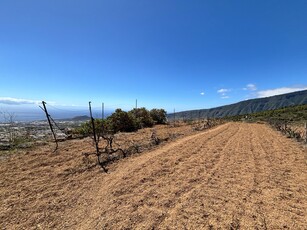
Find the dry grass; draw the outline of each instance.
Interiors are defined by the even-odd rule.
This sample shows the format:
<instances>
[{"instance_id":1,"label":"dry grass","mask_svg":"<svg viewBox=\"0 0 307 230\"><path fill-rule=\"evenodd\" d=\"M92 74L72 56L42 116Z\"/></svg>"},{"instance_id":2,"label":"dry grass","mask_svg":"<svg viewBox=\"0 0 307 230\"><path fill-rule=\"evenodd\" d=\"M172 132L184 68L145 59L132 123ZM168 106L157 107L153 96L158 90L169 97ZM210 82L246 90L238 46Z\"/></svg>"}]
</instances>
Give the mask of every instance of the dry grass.
<instances>
[{"instance_id":1,"label":"dry grass","mask_svg":"<svg viewBox=\"0 0 307 230\"><path fill-rule=\"evenodd\" d=\"M59 152L53 155L51 146L43 146L1 160L0 175L1 179L0 190L0 225L2 229L135 229L167 228L172 229L226 228L231 229L243 228L268 229L307 229L306 212L307 173L303 147L266 126L261 124L228 123L204 132L193 132L189 126L176 127L172 131L164 127L157 127L157 134L161 137L170 133L185 134L174 141L158 146L151 150L116 162L110 165L108 174L102 173L100 167L86 168L82 152L94 151L90 139L68 141L61 143ZM119 134L116 138L121 145L143 141L145 147L153 130L147 129L134 134Z\"/></svg>"}]
</instances>

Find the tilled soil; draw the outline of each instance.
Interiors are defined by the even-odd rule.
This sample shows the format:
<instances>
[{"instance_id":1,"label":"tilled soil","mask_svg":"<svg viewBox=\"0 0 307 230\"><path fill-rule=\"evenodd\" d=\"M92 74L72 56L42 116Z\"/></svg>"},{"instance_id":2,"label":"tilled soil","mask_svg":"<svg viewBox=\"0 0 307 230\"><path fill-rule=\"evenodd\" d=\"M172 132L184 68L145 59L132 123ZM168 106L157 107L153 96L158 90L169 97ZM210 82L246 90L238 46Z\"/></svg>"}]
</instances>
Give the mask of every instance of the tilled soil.
<instances>
[{"instance_id":1,"label":"tilled soil","mask_svg":"<svg viewBox=\"0 0 307 230\"><path fill-rule=\"evenodd\" d=\"M228 123L207 131L187 136L150 151L121 160L109 166L109 173L105 174L97 167L86 169L79 155L83 151L88 151L87 140L75 140L66 142L60 153L52 154L46 145L32 152L17 155L1 161L0 214L0 226L4 229L151 229L265 229L307 229L307 186L306 151L302 146L285 137L263 124Z\"/></svg>"}]
</instances>

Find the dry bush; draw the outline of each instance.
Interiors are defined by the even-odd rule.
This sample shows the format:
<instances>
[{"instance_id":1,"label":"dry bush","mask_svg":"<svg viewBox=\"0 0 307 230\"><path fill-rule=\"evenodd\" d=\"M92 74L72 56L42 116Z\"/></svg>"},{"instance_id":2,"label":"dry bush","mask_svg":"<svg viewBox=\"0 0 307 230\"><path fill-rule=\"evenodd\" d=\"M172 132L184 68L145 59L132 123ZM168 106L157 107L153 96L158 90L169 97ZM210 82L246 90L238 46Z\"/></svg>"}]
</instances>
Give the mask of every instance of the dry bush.
<instances>
[{"instance_id":1,"label":"dry bush","mask_svg":"<svg viewBox=\"0 0 307 230\"><path fill-rule=\"evenodd\" d=\"M280 121L276 120L278 121L270 121L270 125L276 129L276 130L281 132L289 138L294 138L298 141L302 141L305 140L306 142L306 132L304 126L301 124L293 124L287 121Z\"/></svg>"}]
</instances>

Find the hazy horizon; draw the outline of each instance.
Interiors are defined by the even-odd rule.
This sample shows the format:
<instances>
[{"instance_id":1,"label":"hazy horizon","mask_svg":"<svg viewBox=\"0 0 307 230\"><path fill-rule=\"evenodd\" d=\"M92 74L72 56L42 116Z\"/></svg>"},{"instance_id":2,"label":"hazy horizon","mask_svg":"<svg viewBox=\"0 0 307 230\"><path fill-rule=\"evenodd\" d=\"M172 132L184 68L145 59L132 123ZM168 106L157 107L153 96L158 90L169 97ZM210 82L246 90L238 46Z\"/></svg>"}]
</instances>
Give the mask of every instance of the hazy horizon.
<instances>
[{"instance_id":1,"label":"hazy horizon","mask_svg":"<svg viewBox=\"0 0 307 230\"><path fill-rule=\"evenodd\" d=\"M25 106L21 107L11 106L0 107L0 122L5 122L4 116L1 112L6 114L6 116L11 115L13 116L13 120L17 122L26 122L42 120L46 120L46 117L44 111L40 109L38 105L36 106ZM77 116L90 116L88 108L76 108L54 107L47 107L49 113L53 119L69 119L73 118ZM102 109L97 107L92 109L93 114L94 118L102 118ZM105 117L111 114L114 110L105 110L104 113Z\"/></svg>"}]
</instances>

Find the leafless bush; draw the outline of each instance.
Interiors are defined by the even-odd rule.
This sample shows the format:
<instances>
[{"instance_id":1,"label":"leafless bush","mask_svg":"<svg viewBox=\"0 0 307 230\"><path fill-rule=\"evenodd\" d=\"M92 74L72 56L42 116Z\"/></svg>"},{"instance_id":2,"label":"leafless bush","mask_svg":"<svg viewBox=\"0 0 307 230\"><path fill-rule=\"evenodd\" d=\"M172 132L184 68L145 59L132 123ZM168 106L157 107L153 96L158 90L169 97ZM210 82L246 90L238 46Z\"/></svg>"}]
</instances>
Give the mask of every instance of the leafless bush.
<instances>
[{"instance_id":1,"label":"leafless bush","mask_svg":"<svg viewBox=\"0 0 307 230\"><path fill-rule=\"evenodd\" d=\"M15 119L16 117L14 113L6 112L0 112L0 116L1 115L3 119L5 124L7 125L6 127L6 131L8 135L8 137L9 143L13 145L18 136L18 134L16 128Z\"/></svg>"},{"instance_id":2,"label":"leafless bush","mask_svg":"<svg viewBox=\"0 0 307 230\"><path fill-rule=\"evenodd\" d=\"M274 120L276 121L271 121L269 122L271 126L275 128L278 132L279 131L285 135L290 138L294 138L298 141L302 141L304 139L304 135L303 132L296 128L292 127L288 121L282 121Z\"/></svg>"},{"instance_id":3,"label":"leafless bush","mask_svg":"<svg viewBox=\"0 0 307 230\"><path fill-rule=\"evenodd\" d=\"M157 135L156 130L153 130L151 137L151 141L156 145L159 145L160 144L160 140Z\"/></svg>"},{"instance_id":4,"label":"leafless bush","mask_svg":"<svg viewBox=\"0 0 307 230\"><path fill-rule=\"evenodd\" d=\"M193 125L193 130L196 131L202 131L208 129L209 129L218 125L222 124L224 122L220 119L212 119L208 118L208 119L202 122L197 124L194 127Z\"/></svg>"}]
</instances>

